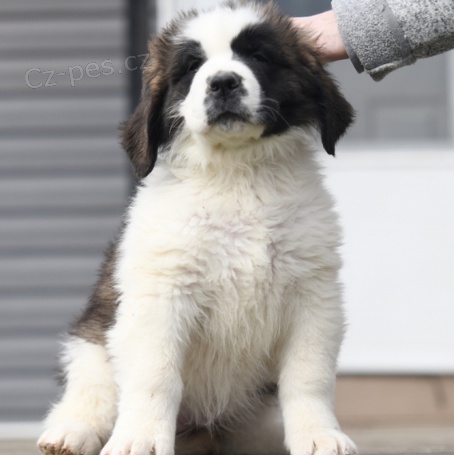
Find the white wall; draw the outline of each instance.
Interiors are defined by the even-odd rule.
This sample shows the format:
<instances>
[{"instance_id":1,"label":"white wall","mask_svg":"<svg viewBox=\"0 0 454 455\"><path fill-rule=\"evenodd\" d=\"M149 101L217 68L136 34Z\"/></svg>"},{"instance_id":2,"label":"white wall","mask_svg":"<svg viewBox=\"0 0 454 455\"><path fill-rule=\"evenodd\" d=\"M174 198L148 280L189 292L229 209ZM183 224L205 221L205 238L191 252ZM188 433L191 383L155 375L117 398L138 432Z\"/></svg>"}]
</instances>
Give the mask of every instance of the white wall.
<instances>
[{"instance_id":1,"label":"white wall","mask_svg":"<svg viewBox=\"0 0 454 455\"><path fill-rule=\"evenodd\" d=\"M449 117L450 133L451 143L453 146L452 148L454 149L454 50L447 53L447 69L448 91L447 95L450 108L448 113ZM453 152L454 150L451 150Z\"/></svg>"},{"instance_id":2,"label":"white wall","mask_svg":"<svg viewBox=\"0 0 454 455\"><path fill-rule=\"evenodd\" d=\"M444 89L448 102L448 127L451 133L444 145L434 142L395 146L375 144L371 141L353 148L345 144L338 154L337 160L327 160L328 183L338 201L338 207L345 230L344 266L345 298L349 325L345 344L340 358L340 370L345 372L374 373L424 373L433 374L454 373L454 51L445 55L448 87ZM407 69L406 76L411 79L421 65ZM434 75L427 74L428 81ZM379 89L383 82L376 85Z\"/></svg>"},{"instance_id":3,"label":"white wall","mask_svg":"<svg viewBox=\"0 0 454 455\"><path fill-rule=\"evenodd\" d=\"M452 149L441 150L389 148L385 150L339 150L336 160L326 159L328 184L337 200L345 235L343 251L344 261L343 280L345 284L345 297L349 328L340 361L341 372L381 373L454 373L454 154Z\"/></svg>"}]
</instances>

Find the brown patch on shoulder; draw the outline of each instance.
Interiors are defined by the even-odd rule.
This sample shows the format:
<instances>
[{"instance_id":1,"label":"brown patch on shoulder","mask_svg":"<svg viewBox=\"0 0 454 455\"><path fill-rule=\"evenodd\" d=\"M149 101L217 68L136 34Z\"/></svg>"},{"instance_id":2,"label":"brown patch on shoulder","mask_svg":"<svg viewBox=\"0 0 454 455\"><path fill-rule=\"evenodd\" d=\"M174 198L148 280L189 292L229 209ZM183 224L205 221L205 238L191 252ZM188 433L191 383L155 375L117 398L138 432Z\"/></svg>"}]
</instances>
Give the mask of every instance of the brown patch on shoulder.
<instances>
[{"instance_id":1,"label":"brown patch on shoulder","mask_svg":"<svg viewBox=\"0 0 454 455\"><path fill-rule=\"evenodd\" d=\"M105 345L106 341L106 333L111 326L115 323L115 317L118 299L119 295L114 286L114 271L117 255L116 248L116 244L112 244L107 250L105 256L105 260L102 266L100 276L86 308L80 317L74 323L70 334L81 338L96 344Z\"/></svg>"}]
</instances>

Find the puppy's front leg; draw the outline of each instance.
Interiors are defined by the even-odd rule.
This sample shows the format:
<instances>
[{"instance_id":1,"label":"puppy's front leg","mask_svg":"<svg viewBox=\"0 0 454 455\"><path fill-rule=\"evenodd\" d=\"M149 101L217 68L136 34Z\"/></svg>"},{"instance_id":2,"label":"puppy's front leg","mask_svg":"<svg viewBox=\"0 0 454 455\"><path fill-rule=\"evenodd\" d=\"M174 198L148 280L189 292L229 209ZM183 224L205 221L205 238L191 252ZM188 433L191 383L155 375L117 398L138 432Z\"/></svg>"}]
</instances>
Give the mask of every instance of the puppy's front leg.
<instances>
[{"instance_id":1,"label":"puppy's front leg","mask_svg":"<svg viewBox=\"0 0 454 455\"><path fill-rule=\"evenodd\" d=\"M182 394L182 381L180 375L184 352L187 329L183 321L184 318L179 310L179 302L171 299L148 295L144 297L123 295L119 306L115 325L109 334L109 349L114 367L119 391L118 418L111 437L100 455L172 455L174 450L176 422Z\"/></svg>"},{"instance_id":2,"label":"puppy's front leg","mask_svg":"<svg viewBox=\"0 0 454 455\"><path fill-rule=\"evenodd\" d=\"M332 295L338 294L331 289L326 294L332 297L323 298L315 294L296 297L294 304L295 312L291 330L287 337L283 352L279 383L279 397L283 413L286 445L292 455L344 455L358 453L355 445L346 435L341 432L333 410L336 362L343 331L343 318L340 300ZM321 283L313 289L326 289L326 283Z\"/></svg>"}]
</instances>

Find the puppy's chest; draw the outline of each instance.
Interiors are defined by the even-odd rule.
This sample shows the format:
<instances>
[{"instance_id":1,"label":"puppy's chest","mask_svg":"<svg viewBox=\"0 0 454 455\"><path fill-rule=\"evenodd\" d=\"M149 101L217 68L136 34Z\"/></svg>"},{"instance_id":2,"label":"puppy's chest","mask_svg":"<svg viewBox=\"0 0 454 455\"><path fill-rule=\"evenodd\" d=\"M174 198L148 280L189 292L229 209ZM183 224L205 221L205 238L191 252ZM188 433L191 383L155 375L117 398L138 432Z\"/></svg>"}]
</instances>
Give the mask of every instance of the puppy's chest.
<instances>
[{"instance_id":1,"label":"puppy's chest","mask_svg":"<svg viewBox=\"0 0 454 455\"><path fill-rule=\"evenodd\" d=\"M125 247L125 254L131 258L130 270L137 270L168 293L189 296L194 303L208 313L216 307L222 311L252 313L270 305L275 306L287 284L296 277L285 265L296 244L288 235L292 231L295 208L290 209L279 199L274 204L264 203L259 194L249 190L235 191L235 187L226 192L215 191L210 187L200 189L201 185L176 185L160 192L159 198L146 197L147 192L139 195L127 234L127 243L133 246L133 253Z\"/></svg>"},{"instance_id":2,"label":"puppy's chest","mask_svg":"<svg viewBox=\"0 0 454 455\"><path fill-rule=\"evenodd\" d=\"M243 300L247 300L259 297L257 293L265 292L273 279L272 269L273 263L273 248L272 233L264 221L262 208L257 207L251 210L240 206L236 209L214 208L208 206L200 208L195 214L191 216L183 233L188 236L189 250L194 256L197 269L200 273L200 286L211 291L220 291Z\"/></svg>"},{"instance_id":3,"label":"puppy's chest","mask_svg":"<svg viewBox=\"0 0 454 455\"><path fill-rule=\"evenodd\" d=\"M284 280L276 275L274 262L276 254L273 239L273 230L267 225L265 213L258 203L255 207L246 205L237 209L210 207L208 203L190 218L186 233L194 245L193 255L197 258L198 280L194 285L191 294L198 309L198 326L192 335L185 365L185 390L192 409L197 409L197 403L201 401L197 391L202 390L205 395L211 390L210 401L219 406L235 409L248 398L242 394L247 391L255 390L274 378L274 352L282 323L284 302L281 295L285 286ZM201 413L209 416L217 412L208 408ZM219 375L222 379L222 383L217 384L213 377ZM206 376L199 372L212 372Z\"/></svg>"}]
</instances>

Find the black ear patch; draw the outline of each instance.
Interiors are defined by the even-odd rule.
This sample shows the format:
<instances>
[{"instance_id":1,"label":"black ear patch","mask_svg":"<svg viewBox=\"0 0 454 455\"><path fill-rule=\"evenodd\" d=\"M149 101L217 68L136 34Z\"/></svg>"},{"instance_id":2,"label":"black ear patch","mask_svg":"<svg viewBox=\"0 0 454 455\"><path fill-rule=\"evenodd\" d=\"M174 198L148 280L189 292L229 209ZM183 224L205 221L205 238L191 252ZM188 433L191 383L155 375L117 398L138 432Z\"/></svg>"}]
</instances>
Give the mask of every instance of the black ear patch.
<instances>
[{"instance_id":1,"label":"black ear patch","mask_svg":"<svg viewBox=\"0 0 454 455\"><path fill-rule=\"evenodd\" d=\"M152 170L155 164L160 145L166 142L166 130L164 126L163 109L166 91L165 87L153 94L148 86L144 85L140 102L136 109L129 119L120 126L122 140L122 144L127 154L130 159L137 177L141 179L149 174Z\"/></svg>"},{"instance_id":2,"label":"black ear patch","mask_svg":"<svg viewBox=\"0 0 454 455\"><path fill-rule=\"evenodd\" d=\"M121 124L120 128L122 139L122 144L133 166L135 173L138 178L142 178L149 174L154 166L156 160L157 154L151 147L149 141L148 120L151 112L151 101L144 101L144 94L142 91L142 99L135 111L127 121Z\"/></svg>"},{"instance_id":3,"label":"black ear patch","mask_svg":"<svg viewBox=\"0 0 454 455\"><path fill-rule=\"evenodd\" d=\"M318 108L318 124L321 136L321 140L324 148L329 155L335 155L335 145L339 139L343 136L347 129L354 119L354 112L352 107L348 101L343 96L329 73L321 67L318 75L319 91L317 98Z\"/></svg>"},{"instance_id":4,"label":"black ear patch","mask_svg":"<svg viewBox=\"0 0 454 455\"><path fill-rule=\"evenodd\" d=\"M166 73L171 45L171 37L173 29L169 28L159 35L153 37L149 44L149 57L142 75L142 89L140 102L136 109L129 119L120 126L122 144L131 161L138 178L143 178L151 172L155 164L160 147L169 140L169 128L166 124L165 113L165 105L169 87L169 78Z\"/></svg>"}]
</instances>

